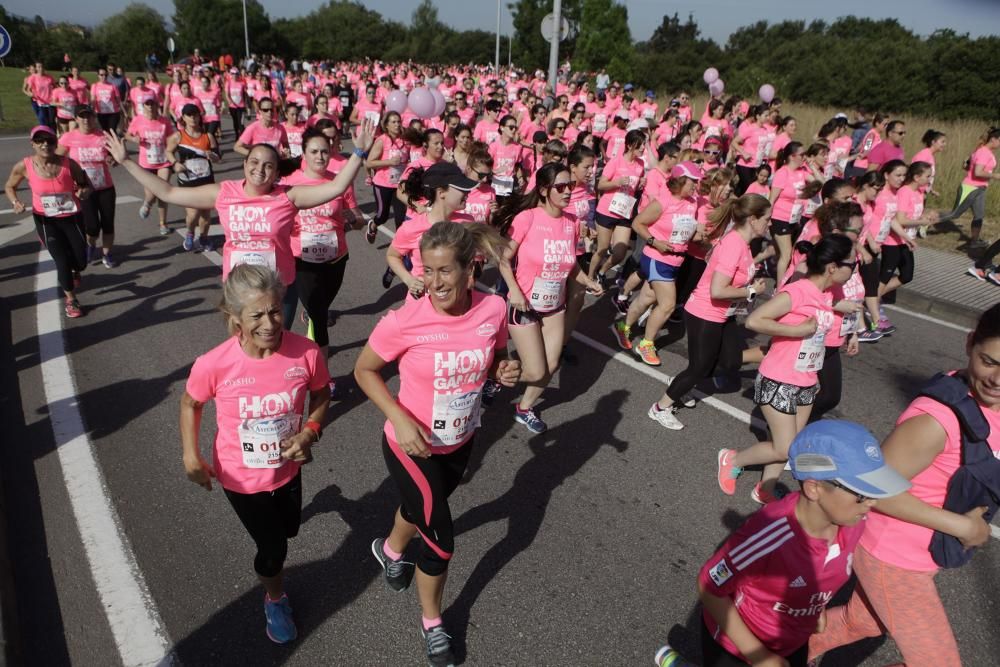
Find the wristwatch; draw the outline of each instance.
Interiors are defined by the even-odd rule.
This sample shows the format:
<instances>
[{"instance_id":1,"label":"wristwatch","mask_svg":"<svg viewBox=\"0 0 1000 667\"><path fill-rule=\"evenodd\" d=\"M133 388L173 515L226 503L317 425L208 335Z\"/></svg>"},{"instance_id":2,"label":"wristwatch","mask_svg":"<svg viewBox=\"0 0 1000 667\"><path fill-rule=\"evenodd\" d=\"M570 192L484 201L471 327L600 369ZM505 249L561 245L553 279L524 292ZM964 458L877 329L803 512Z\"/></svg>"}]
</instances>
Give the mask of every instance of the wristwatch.
<instances>
[{"instance_id":1,"label":"wristwatch","mask_svg":"<svg viewBox=\"0 0 1000 667\"><path fill-rule=\"evenodd\" d=\"M757 294L757 292L752 285L748 284L747 287L747 301L753 301Z\"/></svg>"},{"instance_id":2,"label":"wristwatch","mask_svg":"<svg viewBox=\"0 0 1000 667\"><path fill-rule=\"evenodd\" d=\"M650 236L645 240L645 245L649 247L651 247L654 245L655 241L654 237Z\"/></svg>"}]
</instances>

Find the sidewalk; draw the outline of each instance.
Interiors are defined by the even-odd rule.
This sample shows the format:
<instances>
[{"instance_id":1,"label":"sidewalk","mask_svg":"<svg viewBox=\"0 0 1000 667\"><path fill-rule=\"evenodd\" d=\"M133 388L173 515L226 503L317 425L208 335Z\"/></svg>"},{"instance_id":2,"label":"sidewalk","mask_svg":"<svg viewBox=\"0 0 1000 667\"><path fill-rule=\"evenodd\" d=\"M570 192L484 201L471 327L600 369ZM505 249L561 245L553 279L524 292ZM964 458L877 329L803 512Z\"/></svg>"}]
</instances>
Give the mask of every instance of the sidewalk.
<instances>
[{"instance_id":1,"label":"sidewalk","mask_svg":"<svg viewBox=\"0 0 1000 667\"><path fill-rule=\"evenodd\" d=\"M1000 301L1000 287L976 279L965 272L973 264L973 260L963 255L919 246L916 251L916 268L914 280L898 290L897 305L916 312L923 313L969 328L974 327L979 315L991 306Z\"/></svg>"}]
</instances>

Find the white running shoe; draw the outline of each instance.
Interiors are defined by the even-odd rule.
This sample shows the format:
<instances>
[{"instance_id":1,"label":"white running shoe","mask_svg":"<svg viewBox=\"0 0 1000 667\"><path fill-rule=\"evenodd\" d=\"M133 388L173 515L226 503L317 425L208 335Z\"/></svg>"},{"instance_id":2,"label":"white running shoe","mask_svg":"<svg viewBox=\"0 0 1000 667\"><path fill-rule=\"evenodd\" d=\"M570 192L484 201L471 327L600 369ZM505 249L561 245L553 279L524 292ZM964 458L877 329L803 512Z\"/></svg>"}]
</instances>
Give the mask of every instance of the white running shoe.
<instances>
[{"instance_id":1,"label":"white running shoe","mask_svg":"<svg viewBox=\"0 0 1000 667\"><path fill-rule=\"evenodd\" d=\"M657 422L662 426L670 430L681 430L685 426L675 417L673 408L662 409L658 409L657 404L654 403L650 408L647 414L649 418Z\"/></svg>"}]
</instances>

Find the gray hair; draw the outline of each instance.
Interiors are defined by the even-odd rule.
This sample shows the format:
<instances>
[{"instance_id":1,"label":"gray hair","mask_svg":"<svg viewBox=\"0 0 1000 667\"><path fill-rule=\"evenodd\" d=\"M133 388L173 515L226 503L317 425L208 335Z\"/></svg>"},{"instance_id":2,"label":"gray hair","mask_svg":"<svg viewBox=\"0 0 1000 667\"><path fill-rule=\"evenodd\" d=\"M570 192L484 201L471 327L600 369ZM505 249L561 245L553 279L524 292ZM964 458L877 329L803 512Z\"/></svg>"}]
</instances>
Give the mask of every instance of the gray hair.
<instances>
[{"instance_id":1,"label":"gray hair","mask_svg":"<svg viewBox=\"0 0 1000 667\"><path fill-rule=\"evenodd\" d=\"M251 296L255 294L275 294L279 300L283 299L286 289L276 272L265 266L238 264L229 274L223 285L223 295L219 307L224 316L229 334L234 335L238 333L238 325L245 307Z\"/></svg>"}]
</instances>

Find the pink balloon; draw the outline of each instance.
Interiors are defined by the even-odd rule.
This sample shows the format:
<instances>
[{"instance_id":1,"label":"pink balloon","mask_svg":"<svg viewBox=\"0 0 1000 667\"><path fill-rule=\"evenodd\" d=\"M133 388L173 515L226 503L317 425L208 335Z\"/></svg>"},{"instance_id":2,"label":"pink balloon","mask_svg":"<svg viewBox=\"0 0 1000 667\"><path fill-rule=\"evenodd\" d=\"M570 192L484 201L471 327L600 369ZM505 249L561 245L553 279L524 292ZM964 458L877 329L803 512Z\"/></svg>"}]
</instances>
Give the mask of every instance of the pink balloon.
<instances>
[{"instance_id":1,"label":"pink balloon","mask_svg":"<svg viewBox=\"0 0 1000 667\"><path fill-rule=\"evenodd\" d=\"M763 84L759 89L758 93L761 100L765 103L770 103L774 99L775 93L775 89L773 85L769 84Z\"/></svg>"},{"instance_id":2,"label":"pink balloon","mask_svg":"<svg viewBox=\"0 0 1000 667\"><path fill-rule=\"evenodd\" d=\"M721 79L717 79L710 84L709 85L709 91L711 95L716 96L721 95L724 91L724 81Z\"/></svg>"},{"instance_id":3,"label":"pink balloon","mask_svg":"<svg viewBox=\"0 0 1000 667\"><path fill-rule=\"evenodd\" d=\"M717 69L713 67L709 67L709 68L705 70L703 75L703 79L705 83L710 85L714 82L719 79L719 73Z\"/></svg>"},{"instance_id":4,"label":"pink balloon","mask_svg":"<svg viewBox=\"0 0 1000 667\"><path fill-rule=\"evenodd\" d=\"M434 97L428 89L424 87L416 87L409 95L408 99L409 107L414 114L423 119L432 118L435 105Z\"/></svg>"},{"instance_id":5,"label":"pink balloon","mask_svg":"<svg viewBox=\"0 0 1000 667\"><path fill-rule=\"evenodd\" d=\"M387 111L394 111L401 114L405 111L408 99L406 93L401 90L393 90L386 96L386 107Z\"/></svg>"},{"instance_id":6,"label":"pink balloon","mask_svg":"<svg viewBox=\"0 0 1000 667\"><path fill-rule=\"evenodd\" d=\"M447 103L442 93L438 89L437 87L431 87L430 92L434 101L433 116L438 117L444 112Z\"/></svg>"}]
</instances>

